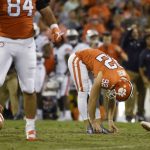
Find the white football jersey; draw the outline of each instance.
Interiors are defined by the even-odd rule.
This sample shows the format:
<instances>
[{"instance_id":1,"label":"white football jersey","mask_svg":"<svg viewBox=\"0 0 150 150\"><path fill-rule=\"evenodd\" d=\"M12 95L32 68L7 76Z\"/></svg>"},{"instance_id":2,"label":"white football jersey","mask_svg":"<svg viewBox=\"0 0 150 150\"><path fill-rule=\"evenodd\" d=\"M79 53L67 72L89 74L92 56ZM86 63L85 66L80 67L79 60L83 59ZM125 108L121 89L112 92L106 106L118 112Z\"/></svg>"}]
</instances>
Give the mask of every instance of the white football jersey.
<instances>
[{"instance_id":1,"label":"white football jersey","mask_svg":"<svg viewBox=\"0 0 150 150\"><path fill-rule=\"evenodd\" d=\"M56 71L57 74L64 74L65 73L67 69L67 65L65 59L65 55L68 54L70 55L73 51L73 47L69 44L65 44L67 43L64 44L58 48L54 48L54 53L56 57L57 60Z\"/></svg>"},{"instance_id":2,"label":"white football jersey","mask_svg":"<svg viewBox=\"0 0 150 150\"><path fill-rule=\"evenodd\" d=\"M35 39L36 49L37 55L40 55L40 53L42 57L43 52L43 49L44 45L49 44L47 43L51 43L50 42L47 36L43 34L41 34ZM40 64L44 62L44 58L40 57L42 58L41 59L37 59L37 64Z\"/></svg>"},{"instance_id":3,"label":"white football jersey","mask_svg":"<svg viewBox=\"0 0 150 150\"><path fill-rule=\"evenodd\" d=\"M76 52L77 51L81 51L85 49L89 48L91 47L87 44L85 43L79 43L74 47L73 51Z\"/></svg>"}]
</instances>

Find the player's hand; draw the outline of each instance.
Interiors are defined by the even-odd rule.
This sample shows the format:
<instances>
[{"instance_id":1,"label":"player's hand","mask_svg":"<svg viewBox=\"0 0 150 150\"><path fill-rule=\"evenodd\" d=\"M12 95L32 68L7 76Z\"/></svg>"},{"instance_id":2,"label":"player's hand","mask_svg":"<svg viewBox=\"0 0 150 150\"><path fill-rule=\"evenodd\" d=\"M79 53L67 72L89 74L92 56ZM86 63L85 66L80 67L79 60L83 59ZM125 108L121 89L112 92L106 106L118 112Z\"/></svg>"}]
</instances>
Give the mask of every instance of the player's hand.
<instances>
[{"instance_id":1,"label":"player's hand","mask_svg":"<svg viewBox=\"0 0 150 150\"><path fill-rule=\"evenodd\" d=\"M108 122L109 130L110 132L115 133L119 131L115 124L114 125L114 121L113 120L109 120Z\"/></svg>"},{"instance_id":2,"label":"player's hand","mask_svg":"<svg viewBox=\"0 0 150 150\"><path fill-rule=\"evenodd\" d=\"M94 133L100 133L102 129L101 128L99 124L96 120L90 120L91 125L93 129Z\"/></svg>"},{"instance_id":3,"label":"player's hand","mask_svg":"<svg viewBox=\"0 0 150 150\"><path fill-rule=\"evenodd\" d=\"M63 34L60 30L57 24L53 24L55 25L51 25L51 38L52 42L57 43L58 43L62 40L62 36Z\"/></svg>"},{"instance_id":4,"label":"player's hand","mask_svg":"<svg viewBox=\"0 0 150 150\"><path fill-rule=\"evenodd\" d=\"M115 50L119 53L123 52L122 51L122 49L118 46L116 46Z\"/></svg>"}]
</instances>

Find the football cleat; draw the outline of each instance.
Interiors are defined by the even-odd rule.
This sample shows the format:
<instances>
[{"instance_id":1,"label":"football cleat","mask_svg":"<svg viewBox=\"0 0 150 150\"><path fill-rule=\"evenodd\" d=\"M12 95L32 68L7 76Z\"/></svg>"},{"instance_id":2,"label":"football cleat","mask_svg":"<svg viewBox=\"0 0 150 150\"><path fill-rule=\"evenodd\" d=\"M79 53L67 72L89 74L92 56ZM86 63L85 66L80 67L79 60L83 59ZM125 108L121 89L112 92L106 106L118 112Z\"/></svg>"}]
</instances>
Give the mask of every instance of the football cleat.
<instances>
[{"instance_id":1,"label":"football cleat","mask_svg":"<svg viewBox=\"0 0 150 150\"><path fill-rule=\"evenodd\" d=\"M36 131L35 130L31 130L27 132L26 133L26 138L27 136L26 140L29 141L37 141L38 139L36 137Z\"/></svg>"},{"instance_id":2,"label":"football cleat","mask_svg":"<svg viewBox=\"0 0 150 150\"><path fill-rule=\"evenodd\" d=\"M107 134L112 133L101 124L100 126L101 130L99 133L102 134ZM91 125L90 124L87 128L86 133L89 134L95 134L96 133L93 129Z\"/></svg>"},{"instance_id":3,"label":"football cleat","mask_svg":"<svg viewBox=\"0 0 150 150\"><path fill-rule=\"evenodd\" d=\"M102 130L101 132L104 134L106 134L113 133L111 132L107 129L101 124L100 126Z\"/></svg>"},{"instance_id":4,"label":"football cleat","mask_svg":"<svg viewBox=\"0 0 150 150\"><path fill-rule=\"evenodd\" d=\"M142 127L148 131L150 131L150 123L145 121L143 121L140 123Z\"/></svg>"},{"instance_id":5,"label":"football cleat","mask_svg":"<svg viewBox=\"0 0 150 150\"><path fill-rule=\"evenodd\" d=\"M89 124L86 130L86 133L89 134L94 134L93 128L92 128L91 124Z\"/></svg>"}]
</instances>

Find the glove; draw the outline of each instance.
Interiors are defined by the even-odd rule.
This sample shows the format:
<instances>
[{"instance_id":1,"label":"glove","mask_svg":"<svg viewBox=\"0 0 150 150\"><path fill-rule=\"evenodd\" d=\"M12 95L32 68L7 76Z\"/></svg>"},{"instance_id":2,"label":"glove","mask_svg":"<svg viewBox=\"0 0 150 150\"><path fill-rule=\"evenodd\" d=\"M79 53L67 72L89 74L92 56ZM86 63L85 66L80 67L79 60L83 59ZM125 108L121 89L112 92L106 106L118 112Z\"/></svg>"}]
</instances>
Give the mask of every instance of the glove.
<instances>
[{"instance_id":1,"label":"glove","mask_svg":"<svg viewBox=\"0 0 150 150\"><path fill-rule=\"evenodd\" d=\"M51 38L52 42L57 43L58 43L62 40L62 36L63 34L60 30L57 24L52 24L50 28L51 30Z\"/></svg>"}]
</instances>

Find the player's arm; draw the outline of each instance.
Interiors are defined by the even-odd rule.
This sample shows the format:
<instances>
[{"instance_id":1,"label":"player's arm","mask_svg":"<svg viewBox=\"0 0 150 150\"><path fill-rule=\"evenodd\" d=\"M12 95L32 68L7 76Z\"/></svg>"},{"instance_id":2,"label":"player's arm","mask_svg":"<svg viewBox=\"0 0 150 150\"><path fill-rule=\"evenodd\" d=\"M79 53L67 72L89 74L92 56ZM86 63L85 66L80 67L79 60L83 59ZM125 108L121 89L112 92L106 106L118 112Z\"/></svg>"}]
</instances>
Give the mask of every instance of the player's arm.
<instances>
[{"instance_id":1,"label":"player's arm","mask_svg":"<svg viewBox=\"0 0 150 150\"><path fill-rule=\"evenodd\" d=\"M53 42L60 42L62 38L61 36L62 34L57 24L57 22L53 12L49 5L49 1L51 0L37 0L36 5L37 10L40 12L44 20L49 27L50 25L51 33L51 38Z\"/></svg>"},{"instance_id":2,"label":"player's arm","mask_svg":"<svg viewBox=\"0 0 150 150\"><path fill-rule=\"evenodd\" d=\"M99 98L101 88L102 72L99 72L97 76L94 80L93 86L92 86L89 98L88 107L89 114L90 120L91 123L93 128L97 131L99 130L100 132L100 125L96 123L95 119L96 103Z\"/></svg>"},{"instance_id":3,"label":"player's arm","mask_svg":"<svg viewBox=\"0 0 150 150\"><path fill-rule=\"evenodd\" d=\"M108 120L109 130L112 132L118 132L118 129L115 125L113 121L114 116L116 108L116 103L115 99L109 99L108 104Z\"/></svg>"},{"instance_id":4,"label":"player's arm","mask_svg":"<svg viewBox=\"0 0 150 150\"><path fill-rule=\"evenodd\" d=\"M125 53L121 47L116 45L116 48L115 49L124 61L128 61L128 57L126 53Z\"/></svg>"}]
</instances>

